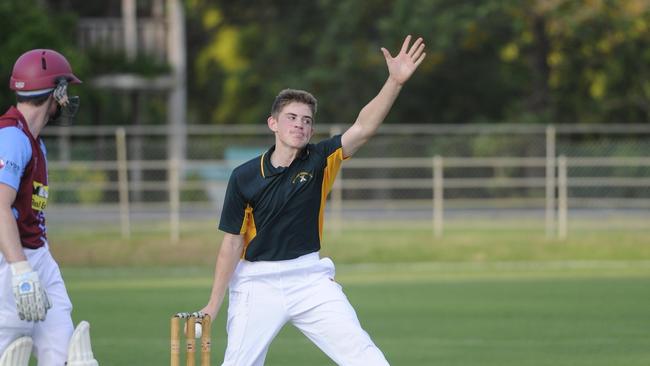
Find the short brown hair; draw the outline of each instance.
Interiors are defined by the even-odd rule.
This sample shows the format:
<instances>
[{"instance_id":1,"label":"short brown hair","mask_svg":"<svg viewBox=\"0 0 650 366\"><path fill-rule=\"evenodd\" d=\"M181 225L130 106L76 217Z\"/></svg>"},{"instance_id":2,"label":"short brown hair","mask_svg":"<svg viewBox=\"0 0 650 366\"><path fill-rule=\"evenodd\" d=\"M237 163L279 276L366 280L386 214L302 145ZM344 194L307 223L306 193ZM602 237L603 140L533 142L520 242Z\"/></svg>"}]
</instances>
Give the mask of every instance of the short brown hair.
<instances>
[{"instance_id":1,"label":"short brown hair","mask_svg":"<svg viewBox=\"0 0 650 366\"><path fill-rule=\"evenodd\" d=\"M44 95L34 96L25 96L17 94L16 95L16 102L19 103L24 103L32 105L37 107L42 105L46 102L47 102L51 93L48 93Z\"/></svg>"},{"instance_id":2,"label":"short brown hair","mask_svg":"<svg viewBox=\"0 0 650 366\"><path fill-rule=\"evenodd\" d=\"M273 103L271 111L271 115L277 118L277 116L284 107L292 102L296 102L305 104L309 106L312 112L312 117L316 114L317 108L317 101L315 97L308 92L303 90L289 89L284 89L277 95Z\"/></svg>"}]
</instances>

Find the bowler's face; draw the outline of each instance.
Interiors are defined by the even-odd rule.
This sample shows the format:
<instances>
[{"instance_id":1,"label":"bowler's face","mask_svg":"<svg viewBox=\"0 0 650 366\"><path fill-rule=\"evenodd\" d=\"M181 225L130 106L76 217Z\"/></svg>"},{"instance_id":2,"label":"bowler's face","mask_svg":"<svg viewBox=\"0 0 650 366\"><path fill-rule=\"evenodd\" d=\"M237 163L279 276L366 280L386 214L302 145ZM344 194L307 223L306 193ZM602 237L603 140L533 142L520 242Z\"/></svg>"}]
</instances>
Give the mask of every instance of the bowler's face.
<instances>
[{"instance_id":1,"label":"bowler's face","mask_svg":"<svg viewBox=\"0 0 650 366\"><path fill-rule=\"evenodd\" d=\"M306 146L313 134L313 116L310 107L304 103L292 102L284 107L278 114L277 119L271 115L268 120L269 128L276 133L276 143L281 143L291 148L301 149Z\"/></svg>"}]
</instances>

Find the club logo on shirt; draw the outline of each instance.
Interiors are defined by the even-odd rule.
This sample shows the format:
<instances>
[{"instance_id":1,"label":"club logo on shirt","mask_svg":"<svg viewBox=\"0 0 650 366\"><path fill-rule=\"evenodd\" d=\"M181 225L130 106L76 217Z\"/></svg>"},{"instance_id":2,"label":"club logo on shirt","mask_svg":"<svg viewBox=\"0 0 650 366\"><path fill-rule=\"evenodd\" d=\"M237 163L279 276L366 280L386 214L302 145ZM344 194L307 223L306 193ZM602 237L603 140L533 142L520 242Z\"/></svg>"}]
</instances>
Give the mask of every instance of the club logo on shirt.
<instances>
[{"instance_id":1,"label":"club logo on shirt","mask_svg":"<svg viewBox=\"0 0 650 366\"><path fill-rule=\"evenodd\" d=\"M5 160L1 158L0 159L0 170L4 170L5 168L10 172L16 174L20 173L20 167L15 163L9 160Z\"/></svg>"},{"instance_id":2,"label":"club logo on shirt","mask_svg":"<svg viewBox=\"0 0 650 366\"><path fill-rule=\"evenodd\" d=\"M42 211L46 208L49 194L48 191L48 187L39 182L33 182L34 189L32 196L32 209L38 211Z\"/></svg>"},{"instance_id":3,"label":"club logo on shirt","mask_svg":"<svg viewBox=\"0 0 650 366\"><path fill-rule=\"evenodd\" d=\"M293 178L292 183L293 184L301 183L305 183L309 181L309 180L313 178L313 176L311 173L305 172L300 172Z\"/></svg>"}]
</instances>

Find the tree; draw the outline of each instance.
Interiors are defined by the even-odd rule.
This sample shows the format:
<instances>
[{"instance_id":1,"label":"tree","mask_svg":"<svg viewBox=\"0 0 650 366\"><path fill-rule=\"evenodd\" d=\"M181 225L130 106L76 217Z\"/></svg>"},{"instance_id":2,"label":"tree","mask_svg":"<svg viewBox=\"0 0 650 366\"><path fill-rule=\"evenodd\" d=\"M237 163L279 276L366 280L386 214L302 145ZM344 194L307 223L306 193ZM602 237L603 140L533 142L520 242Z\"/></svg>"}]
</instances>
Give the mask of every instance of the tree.
<instances>
[{"instance_id":1,"label":"tree","mask_svg":"<svg viewBox=\"0 0 650 366\"><path fill-rule=\"evenodd\" d=\"M644 122L649 120L648 97L649 85L647 66L650 55L647 51L650 40L650 5L647 1L629 0L606 1L574 0L528 0L511 8L512 23L517 31L503 48L502 57L505 62L525 66L530 76L528 99L514 104L513 114L541 116L543 122L597 122L601 123L618 122Z\"/></svg>"},{"instance_id":2,"label":"tree","mask_svg":"<svg viewBox=\"0 0 650 366\"><path fill-rule=\"evenodd\" d=\"M8 87L8 80L15 61L22 53L35 48L47 48L54 49L64 54L73 66L75 73L80 76L85 75L86 66L85 59L76 47L75 31L76 25L74 16L68 13L51 13L42 5L43 1L31 0L5 0L0 3L0 16L3 20L0 24L0 34L6 35L0 41L1 54L0 52L0 69L4 72L5 87L0 88L0 101L4 107L15 103L14 93Z\"/></svg>"},{"instance_id":3,"label":"tree","mask_svg":"<svg viewBox=\"0 0 650 366\"><path fill-rule=\"evenodd\" d=\"M390 49L398 48L405 34L423 35L426 41L429 55L415 77L407 85L389 120L407 122L455 122L497 120L502 118L510 100L518 95L521 89L517 79L508 77L507 71L513 67L504 63L495 50L509 30L509 20L501 1L465 2L453 0L337 1L321 1L313 2L263 2L251 7L238 2L190 2L195 17L200 14L202 21L189 23L204 25L202 31L212 34L206 47L198 51L195 78L198 88L212 91L195 94L215 96L218 103L209 115L200 114L217 123L258 123L267 116L271 101L280 89L287 87L302 88L313 92L320 101L318 120L333 123L350 123L364 104L375 95L387 76L383 58L379 49L382 45ZM204 101L200 105L212 105Z\"/></svg>"},{"instance_id":4,"label":"tree","mask_svg":"<svg viewBox=\"0 0 650 366\"><path fill-rule=\"evenodd\" d=\"M396 47L405 34L422 35L426 40L428 57L404 90L388 121L436 123L487 122L632 122L647 121L650 116L650 82L647 69L650 59L650 4L644 0L394 0L387 1L323 0L310 2L260 1L254 7L245 2L187 0L191 16L198 20L194 34L203 33L204 46L195 48L192 94L196 99L192 105L200 119L218 123L259 123L267 116L270 102L277 92L284 87L304 88L313 92L321 102L318 120L339 123L352 121L361 106L374 95L386 76L379 46Z\"/></svg>"}]
</instances>

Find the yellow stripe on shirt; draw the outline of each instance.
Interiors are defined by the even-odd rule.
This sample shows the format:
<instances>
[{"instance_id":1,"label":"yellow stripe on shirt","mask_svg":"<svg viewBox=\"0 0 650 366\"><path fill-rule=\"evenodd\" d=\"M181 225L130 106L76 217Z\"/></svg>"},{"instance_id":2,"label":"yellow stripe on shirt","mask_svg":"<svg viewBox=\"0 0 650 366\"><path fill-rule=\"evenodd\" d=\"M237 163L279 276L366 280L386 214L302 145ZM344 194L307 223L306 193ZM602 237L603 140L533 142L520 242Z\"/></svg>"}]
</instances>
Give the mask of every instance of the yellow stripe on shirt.
<instances>
[{"instance_id":1,"label":"yellow stripe on shirt","mask_svg":"<svg viewBox=\"0 0 650 366\"><path fill-rule=\"evenodd\" d=\"M323 177L321 193L321 200L319 214L319 238L322 243L322 238L324 223L324 213L327 197L334 183L341 166L342 161L349 159L343 157L343 149L340 147L328 156L326 168L325 168Z\"/></svg>"}]
</instances>

